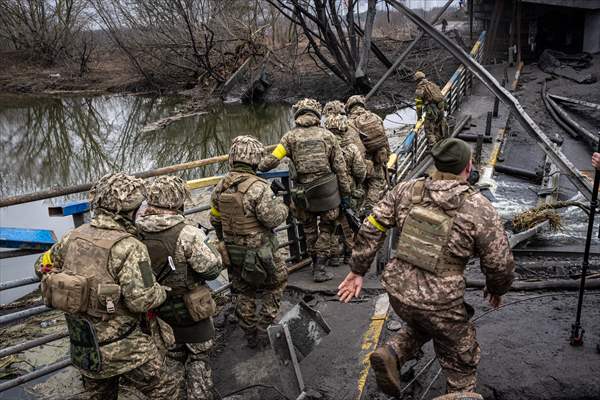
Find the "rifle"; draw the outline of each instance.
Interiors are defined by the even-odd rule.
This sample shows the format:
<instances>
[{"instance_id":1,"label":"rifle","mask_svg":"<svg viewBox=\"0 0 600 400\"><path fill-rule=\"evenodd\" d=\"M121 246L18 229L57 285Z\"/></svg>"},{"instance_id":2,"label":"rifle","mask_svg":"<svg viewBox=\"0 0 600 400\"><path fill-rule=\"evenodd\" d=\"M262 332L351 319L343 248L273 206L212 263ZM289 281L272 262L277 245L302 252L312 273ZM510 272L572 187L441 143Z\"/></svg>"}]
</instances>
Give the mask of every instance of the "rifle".
<instances>
[{"instance_id":1,"label":"rifle","mask_svg":"<svg viewBox=\"0 0 600 400\"><path fill-rule=\"evenodd\" d=\"M355 211L350 208L342 208L342 212L343 212L350 227L353 232L356 233L359 231L360 227L362 224L362 222L360 218Z\"/></svg>"}]
</instances>

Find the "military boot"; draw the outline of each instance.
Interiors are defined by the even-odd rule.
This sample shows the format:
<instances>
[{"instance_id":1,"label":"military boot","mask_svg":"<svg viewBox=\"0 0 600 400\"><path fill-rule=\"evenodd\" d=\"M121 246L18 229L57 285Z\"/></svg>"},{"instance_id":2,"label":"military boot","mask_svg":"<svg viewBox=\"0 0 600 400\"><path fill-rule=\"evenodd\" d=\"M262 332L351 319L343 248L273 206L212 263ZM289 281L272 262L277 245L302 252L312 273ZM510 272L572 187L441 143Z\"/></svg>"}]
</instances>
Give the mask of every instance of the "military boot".
<instances>
[{"instance_id":1,"label":"military boot","mask_svg":"<svg viewBox=\"0 0 600 400\"><path fill-rule=\"evenodd\" d=\"M390 346L386 346L376 349L370 356L370 362L373 369L378 386L382 391L388 395L397 397L401 397L400 369L398 365L398 361L395 353Z\"/></svg>"},{"instance_id":2,"label":"military boot","mask_svg":"<svg viewBox=\"0 0 600 400\"><path fill-rule=\"evenodd\" d=\"M326 257L320 256L316 256L313 262L313 280L316 282L324 282L332 279L333 277L332 273L327 272L325 268L327 261Z\"/></svg>"},{"instance_id":3,"label":"military boot","mask_svg":"<svg viewBox=\"0 0 600 400\"><path fill-rule=\"evenodd\" d=\"M343 256L333 256L328 259L328 266L333 267L337 267L341 266L344 260Z\"/></svg>"}]
</instances>

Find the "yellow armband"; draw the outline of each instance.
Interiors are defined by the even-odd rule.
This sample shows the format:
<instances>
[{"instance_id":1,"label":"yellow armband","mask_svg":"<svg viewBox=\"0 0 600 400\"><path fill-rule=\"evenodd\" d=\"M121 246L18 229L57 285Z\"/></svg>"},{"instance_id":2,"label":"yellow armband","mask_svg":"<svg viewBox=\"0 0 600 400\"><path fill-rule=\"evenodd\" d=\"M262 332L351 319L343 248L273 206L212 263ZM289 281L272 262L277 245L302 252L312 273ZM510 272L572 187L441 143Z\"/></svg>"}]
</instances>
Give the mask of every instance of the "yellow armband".
<instances>
[{"instance_id":1,"label":"yellow armband","mask_svg":"<svg viewBox=\"0 0 600 400\"><path fill-rule=\"evenodd\" d=\"M387 229L377 221L373 215L371 213L367 219L376 229L384 233L385 233Z\"/></svg>"},{"instance_id":2,"label":"yellow armband","mask_svg":"<svg viewBox=\"0 0 600 400\"><path fill-rule=\"evenodd\" d=\"M53 269L53 265L51 249L42 254L40 273L48 273L52 271Z\"/></svg>"},{"instance_id":3,"label":"yellow armband","mask_svg":"<svg viewBox=\"0 0 600 400\"><path fill-rule=\"evenodd\" d=\"M278 159L279 160L283 159L287 154L287 152L285 148L282 144L278 144L274 150L273 149L272 155Z\"/></svg>"},{"instance_id":4,"label":"yellow armband","mask_svg":"<svg viewBox=\"0 0 600 400\"><path fill-rule=\"evenodd\" d=\"M221 218L221 214L220 211L213 206L211 206L210 213L210 214L216 218Z\"/></svg>"}]
</instances>

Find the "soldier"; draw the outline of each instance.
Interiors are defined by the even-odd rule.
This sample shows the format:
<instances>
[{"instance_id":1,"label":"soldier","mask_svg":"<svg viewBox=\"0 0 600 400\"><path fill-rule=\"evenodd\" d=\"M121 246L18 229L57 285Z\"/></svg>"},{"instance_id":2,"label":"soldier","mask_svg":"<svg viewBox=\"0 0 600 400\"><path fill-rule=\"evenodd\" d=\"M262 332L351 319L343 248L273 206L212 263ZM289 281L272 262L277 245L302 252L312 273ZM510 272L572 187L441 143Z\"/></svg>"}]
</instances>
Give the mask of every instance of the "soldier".
<instances>
[{"instance_id":1,"label":"soldier","mask_svg":"<svg viewBox=\"0 0 600 400\"><path fill-rule=\"evenodd\" d=\"M224 260L228 267L233 288L238 295L236 311L240 326L244 331L249 347L253 348L264 345L268 342L266 330L278 313L283 292L287 282L287 269L279 251L276 236L272 230L285 221L288 213L287 208L281 199L275 196L267 181L256 176L256 170L264 152L264 147L258 140L250 136L238 136L233 140L229 154L230 171L216 186L211 197L211 222L220 238L224 243L228 260ZM257 300L263 302L257 316Z\"/></svg>"},{"instance_id":2,"label":"soldier","mask_svg":"<svg viewBox=\"0 0 600 400\"><path fill-rule=\"evenodd\" d=\"M447 136L448 127L444 110L445 104L444 97L439 87L434 83L427 80L423 72L417 71L414 76L416 82L415 99L415 103L418 120L424 115L424 125L423 125L429 146L433 145Z\"/></svg>"},{"instance_id":3,"label":"soldier","mask_svg":"<svg viewBox=\"0 0 600 400\"><path fill-rule=\"evenodd\" d=\"M348 122L346 116L342 114L331 114L326 117L324 124L339 140L343 155L346 162L346 167L352 180L352 197L350 207L355 210L357 209L364 193L363 184L366 176L367 168L363 155L347 134L348 132ZM347 262L351 253L353 245L353 233L344 215L340 215L339 222L343 239L343 253ZM335 258L330 258L329 262L330 266Z\"/></svg>"},{"instance_id":4,"label":"soldier","mask_svg":"<svg viewBox=\"0 0 600 400\"><path fill-rule=\"evenodd\" d=\"M182 213L185 199L189 198L189 192L184 181L180 177L162 176L153 181L147 188L147 207L138 218L137 223L143 243L147 246L154 274L161 284L171 288L167 293L167 300L156 311L157 315L172 327L176 345L168 349L167 356L176 361L183 386L182 392L187 394L187 400L213 400L213 383L208 354L213 345L214 331L212 316L215 311L215 306L210 290L205 282L217 278L222 268L221 256L206 244L207 238L203 231L194 226L186 224Z\"/></svg>"},{"instance_id":5,"label":"soldier","mask_svg":"<svg viewBox=\"0 0 600 400\"><path fill-rule=\"evenodd\" d=\"M102 400L117 399L120 377L124 378L149 398L175 400L179 394L177 377L167 369L165 359L156 346L151 336L143 333L139 323L144 313L160 305L166 298L165 290L155 281L146 247L136 238L135 215L146 195L143 180L120 173L104 175L90 191L90 207L93 213L92 221L69 232L36 262L36 272L42 279L42 295L47 305L64 311L71 343L70 351L73 364L80 370L88 398Z\"/></svg>"},{"instance_id":6,"label":"soldier","mask_svg":"<svg viewBox=\"0 0 600 400\"><path fill-rule=\"evenodd\" d=\"M332 274L325 270L327 259L338 251L337 238L335 234L340 205L349 207L350 201L351 185L342 151L335 136L327 130L320 127L321 107L315 99L303 99L292 106L296 127L284 135L271 155L266 156L261 162L259 168L262 172L276 167L285 156L290 158L295 169L294 186L291 193L297 218L303 223L308 250L313 259L313 278L316 283L332 279Z\"/></svg>"},{"instance_id":7,"label":"soldier","mask_svg":"<svg viewBox=\"0 0 600 400\"><path fill-rule=\"evenodd\" d=\"M338 100L327 102L323 109L323 114L325 118L324 126L332 132L337 137L345 159L347 171L352 181L351 208L358 211L362 205L365 193L364 182L367 172L373 169L372 163L366 159L366 150L357 130L350 125L347 118L344 104ZM330 119L330 117L339 115L345 117L337 120L340 124L340 129L336 129L334 119ZM329 128L327 125L329 120Z\"/></svg>"},{"instance_id":8,"label":"soldier","mask_svg":"<svg viewBox=\"0 0 600 400\"><path fill-rule=\"evenodd\" d=\"M371 209L380 199L386 189L387 163L390 153L390 148L383 124L382 119L377 115L366 109L365 100L364 96L354 95L349 98L346 103L345 108L348 115L349 125L360 133L362 141L366 150L366 159L369 161L367 174L365 182L365 198L362 208L361 214L365 215L369 214Z\"/></svg>"},{"instance_id":9,"label":"soldier","mask_svg":"<svg viewBox=\"0 0 600 400\"><path fill-rule=\"evenodd\" d=\"M358 295L362 287L363 276L368 270L378 249L385 238L385 232L392 227L397 227L400 234L395 258L387 264L382 279L393 309L407 324L382 347L373 352L370 359L379 386L386 394L400 396L400 369L404 363L413 358L426 342L433 340L435 352L446 375L448 392L471 391L476 387L476 370L480 357L480 351L475 334L475 326L469 321L474 309L464 302L464 269L470 258L479 254L481 268L486 276L485 296L490 295L490 303L494 308L500 305L502 296L513 284L514 260L500 217L489 201L466 182L472 167L471 150L468 144L458 139L445 139L433 147L432 153L437 170L431 178L412 180L398 184L374 209L359 231L350 263L351 271L339 287L340 300L345 302Z\"/></svg>"}]
</instances>

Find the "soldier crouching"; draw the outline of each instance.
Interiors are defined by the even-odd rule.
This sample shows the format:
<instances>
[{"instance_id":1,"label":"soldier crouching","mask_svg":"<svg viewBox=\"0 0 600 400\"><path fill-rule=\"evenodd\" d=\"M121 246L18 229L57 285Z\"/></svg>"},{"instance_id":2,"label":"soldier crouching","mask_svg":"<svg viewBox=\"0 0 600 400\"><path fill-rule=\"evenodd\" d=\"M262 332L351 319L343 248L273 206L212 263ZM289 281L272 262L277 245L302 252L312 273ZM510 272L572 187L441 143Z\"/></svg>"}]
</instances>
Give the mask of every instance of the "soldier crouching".
<instances>
[{"instance_id":1,"label":"soldier crouching","mask_svg":"<svg viewBox=\"0 0 600 400\"><path fill-rule=\"evenodd\" d=\"M69 332L71 360L81 373L87 398L101 400L118 399L119 381L123 378L151 399L173 400L179 397L179 383L176 375L169 372L164 356L160 353L151 336L143 333L139 323L144 313L162 304L166 297L165 290L156 281L151 269L149 256L145 246L136 238L135 215L145 197L144 181L121 173L103 176L90 191L90 200L93 217L89 224L85 224L69 232L39 259L36 265L36 272L42 279L42 296L48 306L64 311Z\"/></svg>"},{"instance_id":2,"label":"soldier crouching","mask_svg":"<svg viewBox=\"0 0 600 400\"><path fill-rule=\"evenodd\" d=\"M359 231L350 265L352 271L341 284L339 294L342 301L348 301L361 291L363 276L368 270L378 249L384 241L386 229L396 226L400 232L396 257L386 265L382 278L383 285L389 296L391 307L407 324L382 347L371 354L370 359L379 387L388 395L400 396L400 368L417 354L422 345L433 339L435 353L446 376L447 392L473 391L476 386L476 371L480 356L480 349L476 339L474 324L470 320L474 310L464 302L464 270L470 258L479 254L481 268L486 276L486 293L490 295L490 304L497 308L500 304L502 295L510 288L513 278L514 260L502 222L497 212L488 200L466 182L472 168L470 146L459 139L446 139L433 146L432 153L437 171L429 178L401 182L378 203Z\"/></svg>"},{"instance_id":3,"label":"soldier crouching","mask_svg":"<svg viewBox=\"0 0 600 400\"><path fill-rule=\"evenodd\" d=\"M212 319L215 310L215 305L206 281L216 279L222 268L221 258L217 251L208 246L206 235L197 227L186 224L183 212L184 201L190 196L185 183L180 177L161 176L147 186L147 207L138 218L137 223L143 243L147 246L155 276L161 284L170 288L166 300L155 312L159 318L171 326L175 343L168 346L167 356L177 363L183 387L182 392L187 394L187 400L210 400L214 399L212 373L209 363L209 351L213 346L214 330ZM159 331L165 326L151 322L155 330Z\"/></svg>"},{"instance_id":4,"label":"soldier crouching","mask_svg":"<svg viewBox=\"0 0 600 400\"><path fill-rule=\"evenodd\" d=\"M266 329L276 317L287 281L287 268L278 248L278 244L273 229L286 221L288 210L282 199L275 196L268 182L256 176L256 170L264 152L264 146L256 139L250 136L238 136L233 140L229 155L230 172L216 185L211 197L211 222L224 245L232 286L237 295L236 313L240 326L244 331L249 347L253 348L264 345L268 342ZM257 302L262 302L259 311Z\"/></svg>"}]
</instances>

